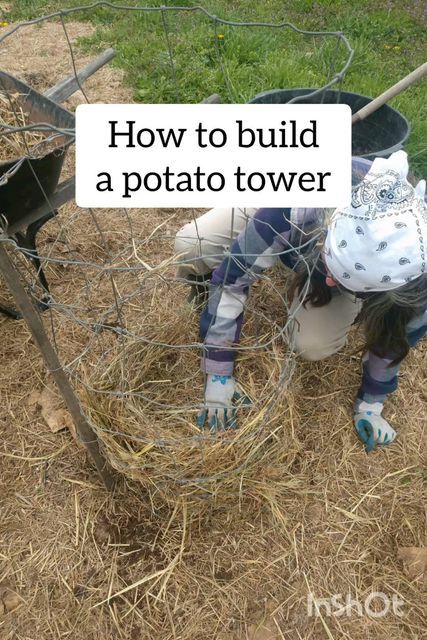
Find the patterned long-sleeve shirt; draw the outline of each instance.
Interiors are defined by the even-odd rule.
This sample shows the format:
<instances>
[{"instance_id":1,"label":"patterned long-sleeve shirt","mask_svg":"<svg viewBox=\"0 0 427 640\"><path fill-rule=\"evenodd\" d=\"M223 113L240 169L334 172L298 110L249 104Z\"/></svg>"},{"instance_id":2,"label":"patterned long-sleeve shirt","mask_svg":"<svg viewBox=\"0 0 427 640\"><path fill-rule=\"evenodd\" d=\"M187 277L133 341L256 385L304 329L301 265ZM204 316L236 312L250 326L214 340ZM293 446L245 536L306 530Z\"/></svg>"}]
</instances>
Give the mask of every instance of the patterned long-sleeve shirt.
<instances>
[{"instance_id":1,"label":"patterned long-sleeve shirt","mask_svg":"<svg viewBox=\"0 0 427 640\"><path fill-rule=\"evenodd\" d=\"M262 273L280 261L289 268L293 268L304 250L304 243L310 243L310 232L318 230L322 212L318 209L260 208L231 246L228 254L212 275L208 304L201 317L200 332L205 344L205 350L202 360L202 370L209 374L232 375L237 351L229 347L237 347L240 337L245 303L249 294L250 286ZM363 376L358 398L370 402L383 402L386 396L397 388L399 366L389 367L395 357L380 357L369 351L363 358ZM407 328L408 340L412 346L425 335L427 328L427 309L409 323ZM357 185L370 168L371 162L361 158L352 158L352 184Z\"/></svg>"}]
</instances>

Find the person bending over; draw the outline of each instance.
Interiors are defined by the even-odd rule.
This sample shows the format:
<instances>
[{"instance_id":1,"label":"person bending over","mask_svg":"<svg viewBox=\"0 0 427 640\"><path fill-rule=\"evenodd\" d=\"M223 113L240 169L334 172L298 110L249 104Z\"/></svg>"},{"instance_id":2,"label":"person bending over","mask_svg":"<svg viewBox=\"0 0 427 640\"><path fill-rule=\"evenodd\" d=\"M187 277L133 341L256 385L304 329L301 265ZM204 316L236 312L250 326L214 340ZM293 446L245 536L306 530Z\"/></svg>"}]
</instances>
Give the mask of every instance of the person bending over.
<instances>
[{"instance_id":1,"label":"person bending over","mask_svg":"<svg viewBox=\"0 0 427 640\"><path fill-rule=\"evenodd\" d=\"M237 426L234 404L237 388L233 373L236 351L242 327L244 307L252 284L264 271L279 262L295 271L288 337L297 352L306 360L321 360L339 351L344 345L350 328L357 318L363 325L366 339L361 385L354 404L354 422L358 436L370 452L379 444L389 444L396 438L396 431L382 416L385 399L397 388L399 367L409 350L425 335L427 328L427 284L426 261L427 237L427 211L424 180L413 187L408 180L408 161L405 151L398 151L387 159L376 158L373 163L360 157L352 160L352 193L350 206L335 210L325 229L324 242L319 242L324 211L313 209L270 208L252 209L213 209L180 229L176 237L175 248L182 258L177 274L192 284L193 295L200 295L207 286L210 295L200 321L200 331L205 347L201 367L206 375L204 407L198 418L199 427L233 428Z\"/></svg>"}]
</instances>

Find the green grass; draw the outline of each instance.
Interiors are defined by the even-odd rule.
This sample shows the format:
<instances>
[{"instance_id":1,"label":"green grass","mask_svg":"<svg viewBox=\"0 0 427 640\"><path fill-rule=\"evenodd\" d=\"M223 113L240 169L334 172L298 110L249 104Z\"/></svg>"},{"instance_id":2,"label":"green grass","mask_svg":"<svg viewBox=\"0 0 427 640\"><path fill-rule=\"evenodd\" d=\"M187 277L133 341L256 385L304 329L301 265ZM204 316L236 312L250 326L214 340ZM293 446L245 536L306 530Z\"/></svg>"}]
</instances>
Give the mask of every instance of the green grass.
<instances>
[{"instance_id":1,"label":"green grass","mask_svg":"<svg viewBox=\"0 0 427 640\"><path fill-rule=\"evenodd\" d=\"M90 21L97 27L94 35L81 41L80 46L95 52L112 45L118 50L114 64L125 69L136 100L146 102L197 102L216 91L226 101L243 103L261 91L276 88L317 87L326 82L334 62L338 71L346 58L342 45L337 50L335 38L301 36L287 29L232 27L216 25L199 13L166 13L168 36L174 63L172 68L161 13L128 12L103 8L78 13L69 19ZM317 2L310 0L260 0L208 0L202 5L212 13L226 19L241 21L292 22L303 29L343 31L356 51L353 62L342 84L343 89L374 97L426 60L425 25L415 11L422 3L413 3L411 8L384 0L357 0L324 0ZM407 147L413 169L422 176L427 174L427 133L426 84L425 80L395 98L390 104L402 112L411 121L412 133ZM77 7L83 3L79 0L16 0L6 18L14 21L30 19L67 7ZM154 0L148 6L175 5L190 7L197 3L181 0L176 2ZM142 1L124 0L119 4L146 6Z\"/></svg>"}]
</instances>

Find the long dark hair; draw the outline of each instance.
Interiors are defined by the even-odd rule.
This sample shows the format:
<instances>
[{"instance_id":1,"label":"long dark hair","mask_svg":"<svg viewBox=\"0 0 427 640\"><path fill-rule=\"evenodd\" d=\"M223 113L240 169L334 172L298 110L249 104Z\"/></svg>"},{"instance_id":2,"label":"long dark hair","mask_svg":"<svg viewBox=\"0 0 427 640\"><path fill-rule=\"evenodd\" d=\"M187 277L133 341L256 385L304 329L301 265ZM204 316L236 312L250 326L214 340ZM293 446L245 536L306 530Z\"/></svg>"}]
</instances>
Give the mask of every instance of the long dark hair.
<instances>
[{"instance_id":1,"label":"long dark hair","mask_svg":"<svg viewBox=\"0 0 427 640\"><path fill-rule=\"evenodd\" d=\"M406 329L408 322L424 311L427 307L427 273L396 289L371 293L363 295L363 306L357 320L363 326L365 337L365 349L371 351L380 357L392 357L393 359L389 366L394 366L405 358L410 348L407 336ZM320 307L329 303L332 297L332 290L326 283L326 269L318 251L316 256L314 251L310 260L299 263L295 270L295 277L290 289L290 296L304 295L304 307L308 302L315 307Z\"/></svg>"}]
</instances>

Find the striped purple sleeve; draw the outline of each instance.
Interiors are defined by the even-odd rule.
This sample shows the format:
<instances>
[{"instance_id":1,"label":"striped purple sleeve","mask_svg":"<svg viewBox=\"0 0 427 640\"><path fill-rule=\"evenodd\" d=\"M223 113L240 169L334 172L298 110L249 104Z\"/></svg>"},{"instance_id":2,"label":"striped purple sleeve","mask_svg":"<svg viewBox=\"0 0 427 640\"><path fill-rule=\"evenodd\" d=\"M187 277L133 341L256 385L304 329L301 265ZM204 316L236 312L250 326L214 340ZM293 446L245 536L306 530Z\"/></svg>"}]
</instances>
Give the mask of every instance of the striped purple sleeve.
<instances>
[{"instance_id":1,"label":"striped purple sleeve","mask_svg":"<svg viewBox=\"0 0 427 640\"><path fill-rule=\"evenodd\" d=\"M251 283L258 278L264 270L273 266L280 256L292 249L289 244L290 228L290 209L263 208L257 211L244 230L233 243L228 254L220 265L213 273L210 285L208 304L201 317L200 326L200 334L204 342L204 353L202 357L202 370L209 374L232 375L236 353L235 348L239 342L243 318L244 306L248 296Z\"/></svg>"}]
</instances>

